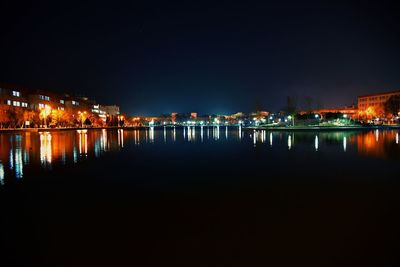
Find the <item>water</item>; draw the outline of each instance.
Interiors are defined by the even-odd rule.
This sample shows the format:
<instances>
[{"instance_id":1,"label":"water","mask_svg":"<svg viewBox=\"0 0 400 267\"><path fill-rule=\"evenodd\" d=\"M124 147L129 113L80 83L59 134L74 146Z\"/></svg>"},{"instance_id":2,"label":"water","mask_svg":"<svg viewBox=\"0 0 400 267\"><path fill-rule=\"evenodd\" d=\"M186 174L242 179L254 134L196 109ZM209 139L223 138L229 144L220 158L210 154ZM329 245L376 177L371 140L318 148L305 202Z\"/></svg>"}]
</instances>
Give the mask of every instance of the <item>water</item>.
<instances>
[{"instance_id":1,"label":"water","mask_svg":"<svg viewBox=\"0 0 400 267\"><path fill-rule=\"evenodd\" d=\"M45 266L107 266L139 261L151 265L164 265L168 263L185 266L256 265L260 263L337 266L353 265L362 260L382 266L392 261L395 255L386 249L397 235L399 193L400 149L398 130L294 132L259 131L222 127L160 128L132 130L88 130L72 131L0 133L0 202L2 206L0 228L5 260L17 266L39 264Z\"/></svg>"},{"instance_id":2,"label":"water","mask_svg":"<svg viewBox=\"0 0 400 267\"><path fill-rule=\"evenodd\" d=\"M387 130L328 132L284 132L244 130L236 128L218 127L186 127L184 128L154 128L135 130L87 130L48 132L4 133L0 134L0 182L3 186L29 179L36 179L40 176L67 171L100 173L104 177L123 172L127 174L111 178L128 182L137 181L139 177L131 178L128 174L138 173L147 176L155 176L159 174L178 177L183 176L201 177L201 180L208 181L210 177L217 175L226 176L212 182L219 183L223 180L228 184L248 176L264 177L263 182L315 182L319 183L330 182L378 182L397 181L393 175L384 176L381 172L392 173L398 171L398 162L400 158L399 130ZM170 182L170 176L166 181L167 187ZM306 180L296 178L306 176Z\"/></svg>"}]
</instances>

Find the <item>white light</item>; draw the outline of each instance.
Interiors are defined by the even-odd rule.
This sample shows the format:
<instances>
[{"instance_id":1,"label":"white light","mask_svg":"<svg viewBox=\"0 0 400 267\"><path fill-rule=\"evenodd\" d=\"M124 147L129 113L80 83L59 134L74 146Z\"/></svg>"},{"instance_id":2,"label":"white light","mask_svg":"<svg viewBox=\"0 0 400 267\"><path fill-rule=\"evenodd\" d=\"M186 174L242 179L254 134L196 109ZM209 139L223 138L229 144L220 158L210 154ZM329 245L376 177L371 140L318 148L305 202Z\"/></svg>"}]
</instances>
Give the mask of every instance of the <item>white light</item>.
<instances>
[{"instance_id":1,"label":"white light","mask_svg":"<svg viewBox=\"0 0 400 267\"><path fill-rule=\"evenodd\" d=\"M317 114L315 114L315 118L319 118L319 115Z\"/></svg>"},{"instance_id":2,"label":"white light","mask_svg":"<svg viewBox=\"0 0 400 267\"><path fill-rule=\"evenodd\" d=\"M290 121L292 118L292 116L290 115L287 117ZM285 121L287 121L286 119Z\"/></svg>"},{"instance_id":3,"label":"white light","mask_svg":"<svg viewBox=\"0 0 400 267\"><path fill-rule=\"evenodd\" d=\"M0 160L0 185L4 185L4 168L2 163Z\"/></svg>"},{"instance_id":4,"label":"white light","mask_svg":"<svg viewBox=\"0 0 400 267\"><path fill-rule=\"evenodd\" d=\"M270 146L274 145L273 144L273 136L271 131L270 136Z\"/></svg>"}]
</instances>

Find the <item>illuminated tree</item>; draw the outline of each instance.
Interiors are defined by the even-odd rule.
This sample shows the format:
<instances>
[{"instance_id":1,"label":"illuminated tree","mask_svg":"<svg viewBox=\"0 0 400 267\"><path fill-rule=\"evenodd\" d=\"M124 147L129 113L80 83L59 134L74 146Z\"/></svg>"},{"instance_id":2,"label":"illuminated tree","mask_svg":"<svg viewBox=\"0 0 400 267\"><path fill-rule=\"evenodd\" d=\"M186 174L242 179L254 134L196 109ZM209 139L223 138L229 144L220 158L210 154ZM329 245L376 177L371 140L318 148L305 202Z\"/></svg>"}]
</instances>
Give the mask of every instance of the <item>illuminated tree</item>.
<instances>
[{"instance_id":1,"label":"illuminated tree","mask_svg":"<svg viewBox=\"0 0 400 267\"><path fill-rule=\"evenodd\" d=\"M51 107L46 105L46 107L41 109L40 108L39 116L41 120L42 120L44 125L48 126L50 121L51 123L51 118L49 118L49 114L50 116L52 111Z\"/></svg>"},{"instance_id":2,"label":"illuminated tree","mask_svg":"<svg viewBox=\"0 0 400 267\"><path fill-rule=\"evenodd\" d=\"M52 110L50 117L51 119L50 126L65 127L66 127L69 125L73 124L73 120L74 120L73 116L69 113L63 110Z\"/></svg>"},{"instance_id":3,"label":"illuminated tree","mask_svg":"<svg viewBox=\"0 0 400 267\"><path fill-rule=\"evenodd\" d=\"M105 123L104 122L99 116L95 115L91 116L90 115L90 120L93 126L97 127L101 127L104 126Z\"/></svg>"},{"instance_id":4,"label":"illuminated tree","mask_svg":"<svg viewBox=\"0 0 400 267\"><path fill-rule=\"evenodd\" d=\"M0 128L2 128L9 122L9 118L8 113L6 109L0 109Z\"/></svg>"},{"instance_id":5,"label":"illuminated tree","mask_svg":"<svg viewBox=\"0 0 400 267\"><path fill-rule=\"evenodd\" d=\"M38 119L38 113L34 111L30 110L24 110L23 113L23 120L24 126L27 121L29 122L29 126L31 127L35 125L35 120Z\"/></svg>"},{"instance_id":6,"label":"illuminated tree","mask_svg":"<svg viewBox=\"0 0 400 267\"><path fill-rule=\"evenodd\" d=\"M24 123L24 113L22 109L13 107L7 110L8 119L9 125L9 127L14 128L16 128L23 127Z\"/></svg>"}]
</instances>

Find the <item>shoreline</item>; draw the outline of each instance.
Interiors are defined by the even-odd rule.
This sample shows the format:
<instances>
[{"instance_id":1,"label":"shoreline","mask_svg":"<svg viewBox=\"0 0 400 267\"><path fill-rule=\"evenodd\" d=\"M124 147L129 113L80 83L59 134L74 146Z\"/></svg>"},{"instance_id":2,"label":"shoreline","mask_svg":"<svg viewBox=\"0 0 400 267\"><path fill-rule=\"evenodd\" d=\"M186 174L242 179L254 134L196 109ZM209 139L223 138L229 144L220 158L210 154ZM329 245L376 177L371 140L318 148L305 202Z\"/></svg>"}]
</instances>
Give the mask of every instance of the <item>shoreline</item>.
<instances>
[{"instance_id":1,"label":"shoreline","mask_svg":"<svg viewBox=\"0 0 400 267\"><path fill-rule=\"evenodd\" d=\"M314 126L284 127L248 127L244 129L248 129L259 130L278 131L355 131L370 130L381 129L385 130L394 129L400 129L400 125L378 125L376 126Z\"/></svg>"},{"instance_id":2,"label":"shoreline","mask_svg":"<svg viewBox=\"0 0 400 267\"><path fill-rule=\"evenodd\" d=\"M282 127L278 126L274 127L265 127L261 126L255 127L242 127L243 130L257 130L280 131L357 131L368 130L381 129L385 130L394 129L400 129L400 125L380 125L378 126L308 126ZM61 131L82 130L86 130L119 129L129 130L146 129L151 127L149 126L135 126L119 127L116 126L112 127L82 127L60 128L26 128L6 129L4 128L0 129L0 133L11 132L52 132ZM173 126L165 126L161 125L159 126L154 126L154 128L161 128L165 127L169 128L173 128ZM223 127L239 127L235 125L224 126ZM178 125L175 127L188 127L179 125ZM215 127L212 125L208 126L203 127ZM200 127L199 125L194 127Z\"/></svg>"}]
</instances>

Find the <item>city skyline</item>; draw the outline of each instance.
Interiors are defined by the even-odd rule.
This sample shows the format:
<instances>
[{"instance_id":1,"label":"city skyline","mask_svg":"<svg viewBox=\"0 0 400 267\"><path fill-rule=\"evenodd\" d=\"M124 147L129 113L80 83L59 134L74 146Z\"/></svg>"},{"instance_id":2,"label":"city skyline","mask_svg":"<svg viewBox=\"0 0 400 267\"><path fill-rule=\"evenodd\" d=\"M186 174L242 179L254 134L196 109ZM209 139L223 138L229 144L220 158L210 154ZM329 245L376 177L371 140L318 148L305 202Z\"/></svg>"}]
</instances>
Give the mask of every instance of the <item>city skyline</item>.
<instances>
[{"instance_id":1,"label":"city skyline","mask_svg":"<svg viewBox=\"0 0 400 267\"><path fill-rule=\"evenodd\" d=\"M303 3L271 4L265 3L241 4L236 2L228 3L203 3L195 5L182 3L112 4L99 2L75 5L69 2L62 5L45 1L32 6L18 6L9 0L1 4L5 14L1 19L1 25L12 25L2 29L4 41L0 45L3 63L0 67L0 81L71 92L93 96L100 102L116 102L126 113L151 115L167 113L174 111L197 111L201 113L230 114L239 111L247 112L260 107L265 110L278 110L284 108L286 96L303 97L311 96L324 107L355 104L357 96L369 93L394 90L400 87L400 79L396 73L400 54L397 48L400 44L399 33L398 4L392 0L384 3L376 1L365 4L354 2L324 4L312 0Z\"/></svg>"}]
</instances>

